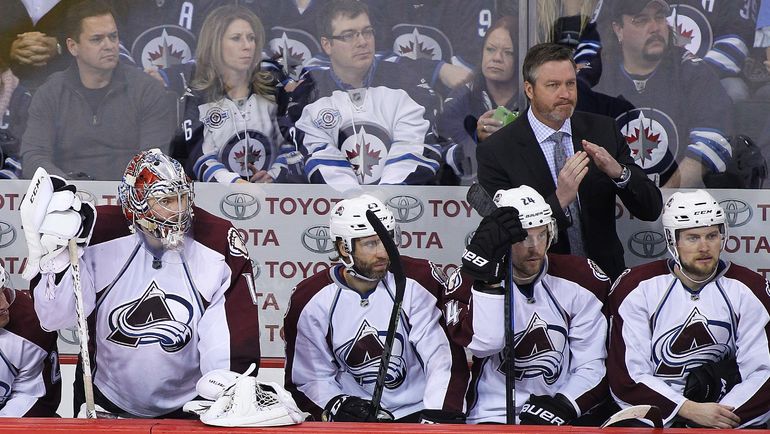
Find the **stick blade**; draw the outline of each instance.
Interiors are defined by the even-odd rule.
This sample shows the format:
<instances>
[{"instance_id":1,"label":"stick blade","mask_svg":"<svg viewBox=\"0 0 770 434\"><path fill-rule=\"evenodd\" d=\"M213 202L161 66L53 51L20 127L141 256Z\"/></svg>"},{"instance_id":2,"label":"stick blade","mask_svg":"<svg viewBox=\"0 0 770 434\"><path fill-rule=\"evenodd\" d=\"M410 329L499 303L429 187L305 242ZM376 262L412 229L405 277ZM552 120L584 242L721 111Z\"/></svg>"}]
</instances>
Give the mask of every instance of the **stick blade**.
<instances>
[{"instance_id":1,"label":"stick blade","mask_svg":"<svg viewBox=\"0 0 770 434\"><path fill-rule=\"evenodd\" d=\"M466 195L466 200L471 206L480 216L485 217L493 213L497 208L497 206L486 190L478 183L475 183L470 186Z\"/></svg>"},{"instance_id":2,"label":"stick blade","mask_svg":"<svg viewBox=\"0 0 770 434\"><path fill-rule=\"evenodd\" d=\"M600 428L628 426L640 426L635 424L634 425L624 424L631 421L640 422L655 428L663 428L662 416L659 407L652 405L638 405L627 408L616 413L607 420Z\"/></svg>"}]
</instances>

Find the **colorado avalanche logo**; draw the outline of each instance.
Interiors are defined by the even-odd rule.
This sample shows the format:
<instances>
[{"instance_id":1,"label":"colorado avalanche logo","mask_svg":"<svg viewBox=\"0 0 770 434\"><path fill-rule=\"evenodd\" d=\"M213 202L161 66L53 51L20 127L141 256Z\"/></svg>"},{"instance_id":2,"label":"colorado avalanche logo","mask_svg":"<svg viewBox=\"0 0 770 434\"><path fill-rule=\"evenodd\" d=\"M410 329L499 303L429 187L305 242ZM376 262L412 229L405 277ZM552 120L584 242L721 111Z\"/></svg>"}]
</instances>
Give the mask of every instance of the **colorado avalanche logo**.
<instances>
[{"instance_id":1,"label":"colorado avalanche logo","mask_svg":"<svg viewBox=\"0 0 770 434\"><path fill-rule=\"evenodd\" d=\"M364 320L355 337L335 350L338 360L343 360L348 367L348 370L357 382L362 386L375 383L379 369L379 365L384 348L384 342L387 332L377 330ZM390 389L395 389L403 383L407 374L405 362L403 358L404 338L402 334L396 332L392 351L385 380L385 388Z\"/></svg>"},{"instance_id":2,"label":"colorado avalanche logo","mask_svg":"<svg viewBox=\"0 0 770 434\"><path fill-rule=\"evenodd\" d=\"M442 60L451 63L453 55L452 45L446 35L439 29L429 26L405 24L401 24L393 26L392 30L395 37L393 45L393 50L397 55L409 58L414 60L419 59Z\"/></svg>"},{"instance_id":3,"label":"colorado avalanche logo","mask_svg":"<svg viewBox=\"0 0 770 434\"><path fill-rule=\"evenodd\" d=\"M352 127L344 127L340 129L338 143L340 143L340 149L350 162L360 184L374 184L381 178L384 165L388 155L391 138L382 128L375 124L357 123L355 133Z\"/></svg>"},{"instance_id":4,"label":"colorado avalanche logo","mask_svg":"<svg viewBox=\"0 0 770 434\"><path fill-rule=\"evenodd\" d=\"M196 47L196 37L188 30L179 26L169 25L163 25L151 28L139 35L134 42L131 49L131 54L134 60L144 68L153 67L164 68L188 62L193 58L191 47Z\"/></svg>"},{"instance_id":5,"label":"colorado avalanche logo","mask_svg":"<svg viewBox=\"0 0 770 434\"><path fill-rule=\"evenodd\" d=\"M106 339L119 345L136 348L140 345L153 345L158 344L165 351L171 353L176 352L184 348L191 339L192 331L190 326L193 316L193 309L191 304L182 297L172 294L167 294L153 281L141 297L119 306L109 314L109 325L111 332Z\"/></svg>"},{"instance_id":6,"label":"colorado avalanche logo","mask_svg":"<svg viewBox=\"0 0 770 434\"><path fill-rule=\"evenodd\" d=\"M635 161L647 174L667 172L675 162L675 158L679 152L679 137L677 128L672 119L664 112L654 108L645 107L628 111L617 118L617 123L631 151L631 156Z\"/></svg>"},{"instance_id":7,"label":"colorado avalanche logo","mask_svg":"<svg viewBox=\"0 0 770 434\"><path fill-rule=\"evenodd\" d=\"M307 65L315 53L320 53L321 49L320 45L315 37L306 31L295 29L277 26L270 29L270 40L267 42L265 51L268 57L279 61L291 79L298 80L303 67Z\"/></svg>"},{"instance_id":8,"label":"colorado avalanche logo","mask_svg":"<svg viewBox=\"0 0 770 434\"><path fill-rule=\"evenodd\" d=\"M247 130L245 135L242 133L233 136L220 151L219 155L219 159L229 171L237 173L241 176L250 176L261 170L267 170L269 165L272 152L271 142L265 135L258 131L254 130Z\"/></svg>"},{"instance_id":9,"label":"colorado avalanche logo","mask_svg":"<svg viewBox=\"0 0 770 434\"><path fill-rule=\"evenodd\" d=\"M564 354L567 343L567 331L562 327L548 324L534 313L525 331L515 334L515 375L518 380L542 376L547 385L553 384L558 380L563 366ZM505 373L505 367L503 363L499 368L501 372Z\"/></svg>"},{"instance_id":10,"label":"colorado avalanche logo","mask_svg":"<svg viewBox=\"0 0 770 434\"><path fill-rule=\"evenodd\" d=\"M691 6L683 4L671 4L672 14L667 19L669 25L674 31L674 45L684 48L698 57L703 58L710 49L713 43L713 32L710 24L708 20L701 11Z\"/></svg>"},{"instance_id":11,"label":"colorado avalanche logo","mask_svg":"<svg viewBox=\"0 0 770 434\"><path fill-rule=\"evenodd\" d=\"M656 365L655 375L662 377L681 378L690 370L703 364L719 360L731 353L730 343L734 341L735 335L732 325L726 322L709 320L695 307L683 324L668 331L658 338L653 344L653 361Z\"/></svg>"}]
</instances>

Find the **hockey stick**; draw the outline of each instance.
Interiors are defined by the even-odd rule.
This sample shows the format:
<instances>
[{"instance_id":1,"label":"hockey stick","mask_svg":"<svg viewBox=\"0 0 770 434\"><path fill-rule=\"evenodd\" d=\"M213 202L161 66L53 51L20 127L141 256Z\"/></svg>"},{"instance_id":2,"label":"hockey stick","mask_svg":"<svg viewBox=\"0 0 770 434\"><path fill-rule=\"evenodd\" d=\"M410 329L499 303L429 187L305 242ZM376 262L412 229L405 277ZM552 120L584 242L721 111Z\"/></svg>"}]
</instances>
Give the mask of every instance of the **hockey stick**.
<instances>
[{"instance_id":1,"label":"hockey stick","mask_svg":"<svg viewBox=\"0 0 770 434\"><path fill-rule=\"evenodd\" d=\"M505 365L506 397L506 424L515 425L515 392L514 363L515 357L514 353L515 345L513 325L514 315L512 308L512 298L510 292L513 285L511 284L512 268L512 262L509 254L508 263L508 279L506 282L506 290L504 294L505 346L503 362ZM474 183L470 187L466 195L467 202L483 217L490 215L498 208L485 189L479 183Z\"/></svg>"},{"instance_id":2,"label":"hockey stick","mask_svg":"<svg viewBox=\"0 0 770 434\"><path fill-rule=\"evenodd\" d=\"M602 424L600 428L603 428L615 426L625 426L623 425L618 425L616 424L631 420L639 420L646 421L655 428L663 428L662 416L659 407L652 405L636 405L619 411L611 416L606 422ZM625 425L628 426L639 426L637 425Z\"/></svg>"},{"instance_id":3,"label":"hockey stick","mask_svg":"<svg viewBox=\"0 0 770 434\"><path fill-rule=\"evenodd\" d=\"M82 363L84 389L87 418L92 419L97 419L94 398L92 376L90 362L90 356L88 346L89 338L83 299L79 266L78 247L75 240L70 240L68 245L71 273L72 271L73 285L76 305L78 333Z\"/></svg>"},{"instance_id":4,"label":"hockey stick","mask_svg":"<svg viewBox=\"0 0 770 434\"><path fill-rule=\"evenodd\" d=\"M378 412L384 388L384 384L392 351L393 344L395 337L396 329L398 325L405 289L406 280L398 250L391 236L374 212L366 210L366 218L372 226L380 239L385 249L390 260L390 271L393 273L396 287L395 292L394 304L392 309L387 333L380 362L378 373L372 396L372 402L367 420L376 421L376 416Z\"/></svg>"}]
</instances>

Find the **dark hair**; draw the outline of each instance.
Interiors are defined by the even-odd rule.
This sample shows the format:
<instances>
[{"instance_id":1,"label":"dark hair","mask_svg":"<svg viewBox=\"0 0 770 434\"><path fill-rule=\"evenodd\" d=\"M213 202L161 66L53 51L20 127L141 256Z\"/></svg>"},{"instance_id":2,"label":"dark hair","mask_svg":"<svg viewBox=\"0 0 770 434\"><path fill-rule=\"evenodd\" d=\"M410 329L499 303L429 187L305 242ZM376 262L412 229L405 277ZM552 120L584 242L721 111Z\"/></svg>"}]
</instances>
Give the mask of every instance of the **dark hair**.
<instances>
[{"instance_id":1,"label":"dark hair","mask_svg":"<svg viewBox=\"0 0 770 434\"><path fill-rule=\"evenodd\" d=\"M494 22L491 27L487 30L482 42L482 47L485 45L491 33L495 30L500 28L505 29L508 33L514 46L515 50L517 46L516 42L518 39L517 29L518 25L517 20L513 15L507 15L503 16Z\"/></svg>"},{"instance_id":2,"label":"dark hair","mask_svg":"<svg viewBox=\"0 0 770 434\"><path fill-rule=\"evenodd\" d=\"M80 35L82 31L82 21L87 18L108 15L114 16L112 8L102 0L83 0L83 1L70 5L67 10L65 17L64 28L65 37L78 41Z\"/></svg>"},{"instance_id":3,"label":"dark hair","mask_svg":"<svg viewBox=\"0 0 770 434\"><path fill-rule=\"evenodd\" d=\"M367 6L363 1L355 0L332 0L326 4L317 17L316 22L318 32L320 37L328 37L333 35L332 21L339 16L353 19L362 14L369 16L369 10Z\"/></svg>"},{"instance_id":4,"label":"dark hair","mask_svg":"<svg viewBox=\"0 0 770 434\"><path fill-rule=\"evenodd\" d=\"M534 46L529 49L525 57L522 69L522 75L524 81L534 85L536 80L537 71L540 66L551 61L569 61L575 69L576 66L573 57L573 53L570 48L554 43L542 43Z\"/></svg>"}]
</instances>

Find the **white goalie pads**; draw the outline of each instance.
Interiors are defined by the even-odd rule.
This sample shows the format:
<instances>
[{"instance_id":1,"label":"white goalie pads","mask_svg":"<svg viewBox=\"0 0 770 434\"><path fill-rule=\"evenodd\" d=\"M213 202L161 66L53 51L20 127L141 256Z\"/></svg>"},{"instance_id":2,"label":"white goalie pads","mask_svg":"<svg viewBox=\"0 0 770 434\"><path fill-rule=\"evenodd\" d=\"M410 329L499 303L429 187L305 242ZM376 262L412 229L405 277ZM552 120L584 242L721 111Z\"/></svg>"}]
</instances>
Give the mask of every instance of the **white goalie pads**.
<instances>
[{"instance_id":1,"label":"white goalie pads","mask_svg":"<svg viewBox=\"0 0 770 434\"><path fill-rule=\"evenodd\" d=\"M274 382L264 383L249 375L256 368L253 363L250 368L243 374L220 370L209 372L198 381L196 388L200 396L211 400L189 401L184 407L184 411L198 414L202 422L208 425L227 427L262 427L292 425L303 422L309 414L299 410L290 393Z\"/></svg>"}]
</instances>

